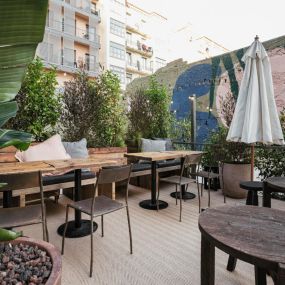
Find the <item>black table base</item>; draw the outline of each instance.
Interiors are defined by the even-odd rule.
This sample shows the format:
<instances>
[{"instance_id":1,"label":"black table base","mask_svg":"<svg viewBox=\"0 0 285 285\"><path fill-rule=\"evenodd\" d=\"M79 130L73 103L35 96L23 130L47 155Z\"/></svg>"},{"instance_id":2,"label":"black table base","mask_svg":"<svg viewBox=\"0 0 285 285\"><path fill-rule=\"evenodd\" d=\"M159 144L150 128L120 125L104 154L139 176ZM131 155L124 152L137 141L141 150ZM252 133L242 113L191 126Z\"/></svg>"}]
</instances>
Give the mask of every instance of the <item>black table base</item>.
<instances>
[{"instance_id":1,"label":"black table base","mask_svg":"<svg viewBox=\"0 0 285 285\"><path fill-rule=\"evenodd\" d=\"M143 209L153 210L157 210L157 204L155 203L151 203L153 202L149 199L150 200L144 200L139 203L140 207L145 208ZM164 201L159 200L158 203L159 209L164 209L168 207L168 203Z\"/></svg>"},{"instance_id":2,"label":"black table base","mask_svg":"<svg viewBox=\"0 0 285 285\"><path fill-rule=\"evenodd\" d=\"M69 221L65 237L70 238L76 238L83 237L91 234L91 221L89 220L81 220L81 226L79 227L75 227L75 221ZM65 228L65 224L63 224L57 229L57 233L61 236L63 236L64 228ZM98 227L97 223L93 222L93 232L95 232L96 231Z\"/></svg>"},{"instance_id":3,"label":"black table base","mask_svg":"<svg viewBox=\"0 0 285 285\"><path fill-rule=\"evenodd\" d=\"M182 194L182 199L186 200L193 199L197 196L193 193L189 192L185 192L183 193ZM177 199L180 199L180 192L172 192L170 195L171 197L176 198L177 195Z\"/></svg>"}]
</instances>

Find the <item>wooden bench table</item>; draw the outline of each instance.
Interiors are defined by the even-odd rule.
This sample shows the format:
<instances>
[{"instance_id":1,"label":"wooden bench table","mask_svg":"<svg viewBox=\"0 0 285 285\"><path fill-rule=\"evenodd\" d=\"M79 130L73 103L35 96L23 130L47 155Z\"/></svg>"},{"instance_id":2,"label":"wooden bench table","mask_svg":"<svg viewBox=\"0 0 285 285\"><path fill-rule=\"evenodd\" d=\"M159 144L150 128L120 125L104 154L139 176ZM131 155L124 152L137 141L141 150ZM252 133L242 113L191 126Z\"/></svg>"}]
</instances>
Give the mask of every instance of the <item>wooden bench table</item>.
<instances>
[{"instance_id":1,"label":"wooden bench table","mask_svg":"<svg viewBox=\"0 0 285 285\"><path fill-rule=\"evenodd\" d=\"M201 245L201 285L215 285L215 246L230 255L249 263L255 265L255 285L266 285L266 272L272 273L275 278L275 285L285 285L285 211L277 210L263 207L249 206L225 206L214 208L209 208L200 215L199 220L199 227L202 236Z\"/></svg>"}]
</instances>

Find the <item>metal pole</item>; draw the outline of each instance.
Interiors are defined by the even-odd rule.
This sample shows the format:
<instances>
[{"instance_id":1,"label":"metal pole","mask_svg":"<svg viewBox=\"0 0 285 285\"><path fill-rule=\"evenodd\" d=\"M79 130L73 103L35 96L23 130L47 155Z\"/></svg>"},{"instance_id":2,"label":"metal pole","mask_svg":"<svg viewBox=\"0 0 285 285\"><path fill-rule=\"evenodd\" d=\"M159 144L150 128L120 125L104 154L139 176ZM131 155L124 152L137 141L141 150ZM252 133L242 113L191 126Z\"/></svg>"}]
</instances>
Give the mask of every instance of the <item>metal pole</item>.
<instances>
[{"instance_id":1,"label":"metal pole","mask_svg":"<svg viewBox=\"0 0 285 285\"><path fill-rule=\"evenodd\" d=\"M191 140L193 147L193 149L195 149L196 137L196 105L196 96L194 93L190 98L192 102L191 107Z\"/></svg>"}]
</instances>

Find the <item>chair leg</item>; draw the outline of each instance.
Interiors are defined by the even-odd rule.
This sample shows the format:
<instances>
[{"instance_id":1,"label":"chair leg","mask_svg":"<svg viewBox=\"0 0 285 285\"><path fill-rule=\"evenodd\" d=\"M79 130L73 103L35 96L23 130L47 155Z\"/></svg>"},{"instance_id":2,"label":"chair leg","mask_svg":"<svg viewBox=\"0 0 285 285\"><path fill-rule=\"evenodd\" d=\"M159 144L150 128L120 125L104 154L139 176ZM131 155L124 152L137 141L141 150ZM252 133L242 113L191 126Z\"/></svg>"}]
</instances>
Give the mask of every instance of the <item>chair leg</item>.
<instances>
[{"instance_id":1,"label":"chair leg","mask_svg":"<svg viewBox=\"0 0 285 285\"><path fill-rule=\"evenodd\" d=\"M102 214L101 217L101 236L104 237L104 219Z\"/></svg>"},{"instance_id":2,"label":"chair leg","mask_svg":"<svg viewBox=\"0 0 285 285\"><path fill-rule=\"evenodd\" d=\"M179 220L181 223L182 219L182 186L180 185L179 184L180 188L180 216Z\"/></svg>"},{"instance_id":3,"label":"chair leg","mask_svg":"<svg viewBox=\"0 0 285 285\"><path fill-rule=\"evenodd\" d=\"M233 257L234 256L229 255L228 261L227 268L228 271L233 272L235 270L237 261L237 258Z\"/></svg>"},{"instance_id":4,"label":"chair leg","mask_svg":"<svg viewBox=\"0 0 285 285\"><path fill-rule=\"evenodd\" d=\"M157 196L156 203L157 211L159 211L159 201L160 189L159 178L158 176L157 183Z\"/></svg>"},{"instance_id":5,"label":"chair leg","mask_svg":"<svg viewBox=\"0 0 285 285\"><path fill-rule=\"evenodd\" d=\"M201 211L201 204L200 191L199 186L198 179L196 181L198 194L198 198L199 210L199 214Z\"/></svg>"},{"instance_id":6,"label":"chair leg","mask_svg":"<svg viewBox=\"0 0 285 285\"><path fill-rule=\"evenodd\" d=\"M210 187L208 187L208 207L210 207ZM211 179L207 180L209 181L209 185L211 185Z\"/></svg>"},{"instance_id":7,"label":"chair leg","mask_svg":"<svg viewBox=\"0 0 285 285\"><path fill-rule=\"evenodd\" d=\"M69 206L67 206L66 209L66 213L65 226L62 239L62 248L61 253L63 256L64 252L64 248L65 238L66 232L68 225L68 220Z\"/></svg>"},{"instance_id":8,"label":"chair leg","mask_svg":"<svg viewBox=\"0 0 285 285\"><path fill-rule=\"evenodd\" d=\"M91 217L91 236L90 234L91 238L91 246L90 261L90 277L92 277L93 269L93 220Z\"/></svg>"},{"instance_id":9,"label":"chair leg","mask_svg":"<svg viewBox=\"0 0 285 285\"><path fill-rule=\"evenodd\" d=\"M128 223L129 232L130 246L130 254L134 253L133 252L132 239L131 225L130 222L130 218L128 206L126 206L127 217Z\"/></svg>"},{"instance_id":10,"label":"chair leg","mask_svg":"<svg viewBox=\"0 0 285 285\"><path fill-rule=\"evenodd\" d=\"M175 196L176 198L176 206L177 204L177 194L178 196L177 188L177 184L175 184L176 190L175 188L176 192Z\"/></svg>"}]
</instances>

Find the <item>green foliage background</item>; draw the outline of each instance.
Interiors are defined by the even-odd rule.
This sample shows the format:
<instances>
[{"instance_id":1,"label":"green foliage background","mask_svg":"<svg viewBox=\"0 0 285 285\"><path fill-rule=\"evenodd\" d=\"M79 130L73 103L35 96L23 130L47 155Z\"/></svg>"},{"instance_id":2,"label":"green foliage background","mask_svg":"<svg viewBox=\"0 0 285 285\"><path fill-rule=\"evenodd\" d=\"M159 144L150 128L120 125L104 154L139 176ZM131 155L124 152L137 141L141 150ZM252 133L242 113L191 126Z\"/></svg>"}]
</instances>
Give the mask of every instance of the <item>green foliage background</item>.
<instances>
[{"instance_id":1,"label":"green foliage background","mask_svg":"<svg viewBox=\"0 0 285 285\"><path fill-rule=\"evenodd\" d=\"M128 135L129 139L136 143L141 137L146 138L167 138L170 134L170 130L172 122L172 117L170 112L170 108L171 98L167 92L166 88L158 83L155 76L151 76L147 89L141 88L137 89L129 95L130 105L130 110L128 114L129 122Z\"/></svg>"},{"instance_id":2,"label":"green foliage background","mask_svg":"<svg viewBox=\"0 0 285 285\"><path fill-rule=\"evenodd\" d=\"M27 132L33 135L34 139L37 141L43 141L55 133L55 127L61 114L61 98L56 92L57 83L56 76L56 70L54 69L45 70L43 63L38 57L33 62L29 64L20 90L15 99L18 104L19 109L15 118L11 119L7 124L8 128L14 129Z\"/></svg>"},{"instance_id":3,"label":"green foliage background","mask_svg":"<svg viewBox=\"0 0 285 285\"><path fill-rule=\"evenodd\" d=\"M118 77L110 71L103 72L97 79L93 80L89 79L87 73L82 70L75 75L73 79L65 83L65 88L63 96L63 110L61 118L61 128L63 136L65 140L74 141L79 140L84 137L87 139L89 146L96 147L123 146L126 130L127 122L123 99L120 88L120 82Z\"/></svg>"}]
</instances>

